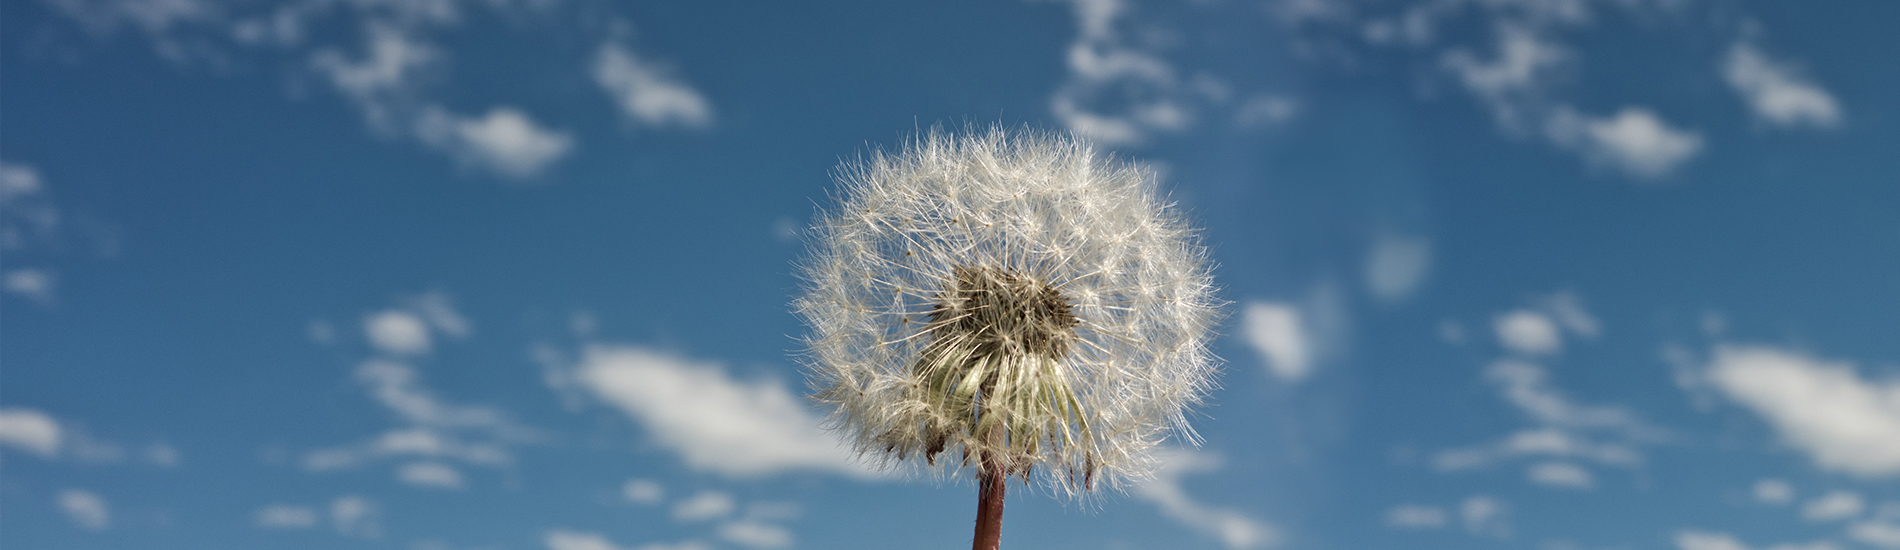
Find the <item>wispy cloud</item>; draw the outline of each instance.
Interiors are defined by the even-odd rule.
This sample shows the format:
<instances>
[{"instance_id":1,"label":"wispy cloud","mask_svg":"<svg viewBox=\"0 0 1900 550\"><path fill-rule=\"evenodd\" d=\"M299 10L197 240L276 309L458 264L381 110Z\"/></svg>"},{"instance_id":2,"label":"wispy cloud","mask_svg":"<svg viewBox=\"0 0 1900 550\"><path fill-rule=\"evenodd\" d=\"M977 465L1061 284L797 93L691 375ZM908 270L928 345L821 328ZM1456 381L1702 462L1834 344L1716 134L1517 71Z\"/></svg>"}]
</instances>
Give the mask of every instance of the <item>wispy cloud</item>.
<instances>
[{"instance_id":1,"label":"wispy cloud","mask_svg":"<svg viewBox=\"0 0 1900 550\"><path fill-rule=\"evenodd\" d=\"M1395 506L1388 510L1385 516L1385 522L1389 527L1405 529L1434 529L1444 527L1448 520L1448 515L1443 508L1436 506L1409 504Z\"/></svg>"},{"instance_id":2,"label":"wispy cloud","mask_svg":"<svg viewBox=\"0 0 1900 550\"><path fill-rule=\"evenodd\" d=\"M439 107L431 106L424 109L416 123L416 133L423 143L450 153L466 166L471 166L516 179L526 179L541 173L545 168L567 155L572 148L574 140L567 132L545 128L518 108L505 106L493 107L484 116L472 117L452 114Z\"/></svg>"},{"instance_id":3,"label":"wispy cloud","mask_svg":"<svg viewBox=\"0 0 1900 550\"><path fill-rule=\"evenodd\" d=\"M1432 252L1432 242L1429 238L1396 234L1381 234L1373 240L1364 265L1364 277L1366 286L1374 296L1389 302L1402 300L1410 296L1425 279L1431 266Z\"/></svg>"},{"instance_id":4,"label":"wispy cloud","mask_svg":"<svg viewBox=\"0 0 1900 550\"><path fill-rule=\"evenodd\" d=\"M1823 359L1799 352L1764 346L1725 344L1716 346L1703 374L1711 388L1764 418L1788 445L1807 454L1821 469L1866 477L1884 477L1900 474L1900 382L1863 379L1851 362Z\"/></svg>"},{"instance_id":5,"label":"wispy cloud","mask_svg":"<svg viewBox=\"0 0 1900 550\"><path fill-rule=\"evenodd\" d=\"M1270 374L1283 381L1298 382L1310 375L1320 362L1327 359L1343 345L1347 330L1346 309L1337 289L1330 284L1322 284L1314 288L1305 299L1298 302L1286 302L1251 300L1246 303L1241 314L1242 331L1247 343L1258 353Z\"/></svg>"},{"instance_id":6,"label":"wispy cloud","mask_svg":"<svg viewBox=\"0 0 1900 550\"><path fill-rule=\"evenodd\" d=\"M221 68L247 61L292 60L294 80L310 75L353 105L376 135L418 143L455 159L462 166L511 180L532 180L575 151L575 135L539 120L522 106L496 103L470 112L450 107L441 98L442 90L452 83L455 52L442 37L464 30L471 11L486 10L509 18L561 9L565 3L540 0L504 0L492 2L340 2L317 0L238 4L193 0L56 0L48 3L91 35L102 40L130 27L147 39L160 57L182 64L203 64ZM609 41L591 63L581 63L629 117L649 127L704 129L715 119L710 102L673 72L616 42ZM335 33L338 27L357 29L357 33ZM560 29L563 40L573 29Z\"/></svg>"},{"instance_id":7,"label":"wispy cloud","mask_svg":"<svg viewBox=\"0 0 1900 550\"><path fill-rule=\"evenodd\" d=\"M68 489L60 492L57 498L57 506L74 524L89 530L103 530L110 526L111 518L109 506L103 498L92 492L76 489Z\"/></svg>"},{"instance_id":8,"label":"wispy cloud","mask_svg":"<svg viewBox=\"0 0 1900 550\"><path fill-rule=\"evenodd\" d=\"M44 458L50 459L55 457L59 451L62 441L62 432L57 422L41 411L25 408L15 407L0 410L0 444L29 452Z\"/></svg>"},{"instance_id":9,"label":"wispy cloud","mask_svg":"<svg viewBox=\"0 0 1900 550\"><path fill-rule=\"evenodd\" d=\"M593 76L597 84L613 98L621 113L644 126L652 128L680 127L694 129L709 128L714 122L714 113L710 101L666 67L644 59L622 45L609 42L600 48L593 65Z\"/></svg>"},{"instance_id":10,"label":"wispy cloud","mask_svg":"<svg viewBox=\"0 0 1900 550\"><path fill-rule=\"evenodd\" d=\"M1069 71L1067 80L1051 97L1051 110L1070 131L1107 145L1132 145L1147 141L1152 134L1179 132L1192 124L1195 114L1184 87L1173 66L1155 52L1137 45L1127 38L1122 27L1137 24L1129 16L1130 6L1119 0L1072 0L1078 31L1076 39L1069 44L1065 59Z\"/></svg>"},{"instance_id":11,"label":"wispy cloud","mask_svg":"<svg viewBox=\"0 0 1900 550\"><path fill-rule=\"evenodd\" d=\"M1584 489L1595 487L1596 477L1585 465L1636 468L1644 462L1639 446L1667 439L1664 431L1651 426L1621 406L1578 403L1552 383L1549 370L1540 362L1553 359L1562 351L1565 335L1586 340L1598 336L1602 330L1596 319L1583 308L1581 299L1568 292L1532 299L1534 305L1501 313L1493 319L1496 336L1506 355L1494 361L1484 370L1484 379L1496 389L1503 400L1524 415L1533 424L1494 442L1441 451L1434 457L1433 467L1446 472L1487 467L1503 462L1536 459L1525 471L1527 481L1553 488Z\"/></svg>"},{"instance_id":12,"label":"wispy cloud","mask_svg":"<svg viewBox=\"0 0 1900 550\"><path fill-rule=\"evenodd\" d=\"M1222 468L1222 459L1216 455L1180 449L1168 449L1156 454L1163 464L1153 479L1142 483L1132 489L1133 495L1156 505L1164 516L1205 535L1218 539L1230 550L1237 550L1275 546L1281 541L1281 535L1277 528L1234 509L1208 506L1189 496L1182 484L1182 478L1193 475L1217 472Z\"/></svg>"},{"instance_id":13,"label":"wispy cloud","mask_svg":"<svg viewBox=\"0 0 1900 550\"><path fill-rule=\"evenodd\" d=\"M619 546L601 534L561 529L547 531L542 541L549 550L632 550L632 547ZM638 550L712 550L711 546L698 541L689 540L675 544L649 544L638 547Z\"/></svg>"},{"instance_id":14,"label":"wispy cloud","mask_svg":"<svg viewBox=\"0 0 1900 550\"><path fill-rule=\"evenodd\" d=\"M305 506L282 504L272 504L259 509L255 514L255 522L260 528L275 529L308 529L316 526L319 520L319 515L315 509Z\"/></svg>"},{"instance_id":15,"label":"wispy cloud","mask_svg":"<svg viewBox=\"0 0 1900 550\"><path fill-rule=\"evenodd\" d=\"M416 365L429 359L438 337L463 338L471 333L470 323L457 311L445 293L431 292L399 300L399 304L363 316L362 333L373 354L358 364L353 376L375 402L393 414L399 425L361 442L306 452L301 462L306 471L324 472L386 460L407 460L395 471L396 479L411 485L430 488L459 488L466 480L455 464L499 469L513 464L512 447L540 440L539 432L519 423L495 407L448 403L422 383L422 372Z\"/></svg>"},{"instance_id":16,"label":"wispy cloud","mask_svg":"<svg viewBox=\"0 0 1900 550\"><path fill-rule=\"evenodd\" d=\"M635 346L590 346L565 378L602 403L611 405L645 428L656 443L677 453L686 465L695 469L736 477L764 476L799 470L835 473L864 480L883 477L863 464L831 434L820 428L821 421L781 382L769 379L746 381L734 379L718 364Z\"/></svg>"},{"instance_id":17,"label":"wispy cloud","mask_svg":"<svg viewBox=\"0 0 1900 550\"><path fill-rule=\"evenodd\" d=\"M1817 84L1805 78L1797 68L1789 64L1773 61L1748 42L1738 42L1731 47L1722 67L1722 73L1726 81L1746 102L1757 117L1777 127L1792 128L1797 127L1830 128L1840 125L1841 110L1834 96Z\"/></svg>"}]
</instances>

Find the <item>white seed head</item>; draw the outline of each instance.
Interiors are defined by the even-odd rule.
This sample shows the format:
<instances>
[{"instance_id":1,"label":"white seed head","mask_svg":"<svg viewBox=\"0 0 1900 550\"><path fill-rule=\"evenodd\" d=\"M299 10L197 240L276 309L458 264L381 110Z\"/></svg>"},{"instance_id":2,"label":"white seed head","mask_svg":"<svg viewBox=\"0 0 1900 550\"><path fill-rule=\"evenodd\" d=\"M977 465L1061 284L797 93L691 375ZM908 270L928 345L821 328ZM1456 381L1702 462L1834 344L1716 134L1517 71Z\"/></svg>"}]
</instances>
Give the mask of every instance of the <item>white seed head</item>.
<instances>
[{"instance_id":1,"label":"white seed head","mask_svg":"<svg viewBox=\"0 0 1900 550\"><path fill-rule=\"evenodd\" d=\"M995 128L954 134L934 128L895 154L877 153L840 167L838 204L819 213L811 233L811 255L798 267L806 287L794 307L810 326L805 359L815 399L831 407L831 426L850 435L857 451L888 466L943 463L943 471L992 463L1023 479L1038 477L1055 491L1076 494L1104 481L1111 486L1150 475L1155 465L1148 451L1171 434L1194 441L1183 412L1203 396L1217 367L1206 346L1220 314L1203 247L1178 211L1157 196L1154 171L1096 153L1088 144L1068 135ZM959 460L938 460L946 451Z\"/></svg>"}]
</instances>

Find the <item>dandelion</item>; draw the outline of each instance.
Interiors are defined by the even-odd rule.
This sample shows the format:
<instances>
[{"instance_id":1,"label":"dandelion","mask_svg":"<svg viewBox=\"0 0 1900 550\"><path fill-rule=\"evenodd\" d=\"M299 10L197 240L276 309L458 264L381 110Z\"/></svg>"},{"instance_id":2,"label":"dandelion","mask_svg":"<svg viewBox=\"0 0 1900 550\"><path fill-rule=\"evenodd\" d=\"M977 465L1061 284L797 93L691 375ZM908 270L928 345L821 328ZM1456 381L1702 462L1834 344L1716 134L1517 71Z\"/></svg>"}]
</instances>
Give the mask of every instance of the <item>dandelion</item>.
<instances>
[{"instance_id":1,"label":"dandelion","mask_svg":"<svg viewBox=\"0 0 1900 550\"><path fill-rule=\"evenodd\" d=\"M838 203L820 212L812 229L810 257L798 267L806 287L793 306L809 325L805 362L817 400L831 409L831 426L849 435L859 453L887 467L935 467L939 473L975 469L980 489L975 549L994 549L999 541L1003 497L1008 479L1038 480L1058 494L1078 496L1104 484L1114 488L1151 475L1156 465L1148 451L1172 434L1195 441L1184 414L1207 390L1216 366L1206 346L1222 303L1214 297L1204 249L1178 211L1156 194L1156 173L1141 165L1116 161L1070 135L996 128L954 134L935 128L895 154L878 153L840 167Z\"/></svg>"}]
</instances>

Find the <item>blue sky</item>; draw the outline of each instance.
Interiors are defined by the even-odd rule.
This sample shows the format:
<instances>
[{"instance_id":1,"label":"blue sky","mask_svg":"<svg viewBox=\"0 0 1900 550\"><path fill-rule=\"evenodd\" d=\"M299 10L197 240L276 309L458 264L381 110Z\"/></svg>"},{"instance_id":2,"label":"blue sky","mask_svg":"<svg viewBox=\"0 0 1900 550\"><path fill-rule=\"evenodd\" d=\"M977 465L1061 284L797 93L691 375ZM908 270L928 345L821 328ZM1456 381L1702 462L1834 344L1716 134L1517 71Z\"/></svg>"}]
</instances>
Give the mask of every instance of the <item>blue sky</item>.
<instances>
[{"instance_id":1,"label":"blue sky","mask_svg":"<svg viewBox=\"0 0 1900 550\"><path fill-rule=\"evenodd\" d=\"M1230 311L1214 349L1225 361L1218 387L1193 417L1202 445L1171 444L1155 480L1080 504L1030 489L1011 493L1003 537L1010 548L1900 550L1900 154L1900 47L1893 4L1645 0L1352 2L1346 0L807 3L383 0L6 0L0 7L0 548L324 548L626 550L963 547L974 515L974 487L866 470L819 423L792 355L804 330L789 312L802 229L828 200L837 164L935 125L1018 125L1071 131L1164 173L1163 189L1203 227Z\"/></svg>"}]
</instances>

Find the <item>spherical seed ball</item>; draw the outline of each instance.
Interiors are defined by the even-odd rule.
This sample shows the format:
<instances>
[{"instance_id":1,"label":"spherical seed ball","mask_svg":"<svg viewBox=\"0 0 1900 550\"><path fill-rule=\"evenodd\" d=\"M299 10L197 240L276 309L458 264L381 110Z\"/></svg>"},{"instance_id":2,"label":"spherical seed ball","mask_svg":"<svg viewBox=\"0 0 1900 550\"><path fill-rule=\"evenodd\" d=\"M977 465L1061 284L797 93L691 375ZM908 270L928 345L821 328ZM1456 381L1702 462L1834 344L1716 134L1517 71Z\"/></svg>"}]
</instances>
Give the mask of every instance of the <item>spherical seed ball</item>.
<instances>
[{"instance_id":1,"label":"spherical seed ball","mask_svg":"<svg viewBox=\"0 0 1900 550\"><path fill-rule=\"evenodd\" d=\"M1012 475L1040 478L1059 493L1148 476L1154 467L1148 451L1171 434L1194 439L1183 412L1206 392L1216 367L1206 346L1220 314L1203 247L1177 209L1157 196L1155 172L1138 164L1118 161L1067 134L993 128L959 133L933 129L892 154L880 152L841 166L836 204L821 210L811 230L809 257L798 266L805 288L793 306L809 325L804 360L817 400L831 408L831 425L849 435L858 451L890 467L923 462L955 469L994 460Z\"/></svg>"}]
</instances>

